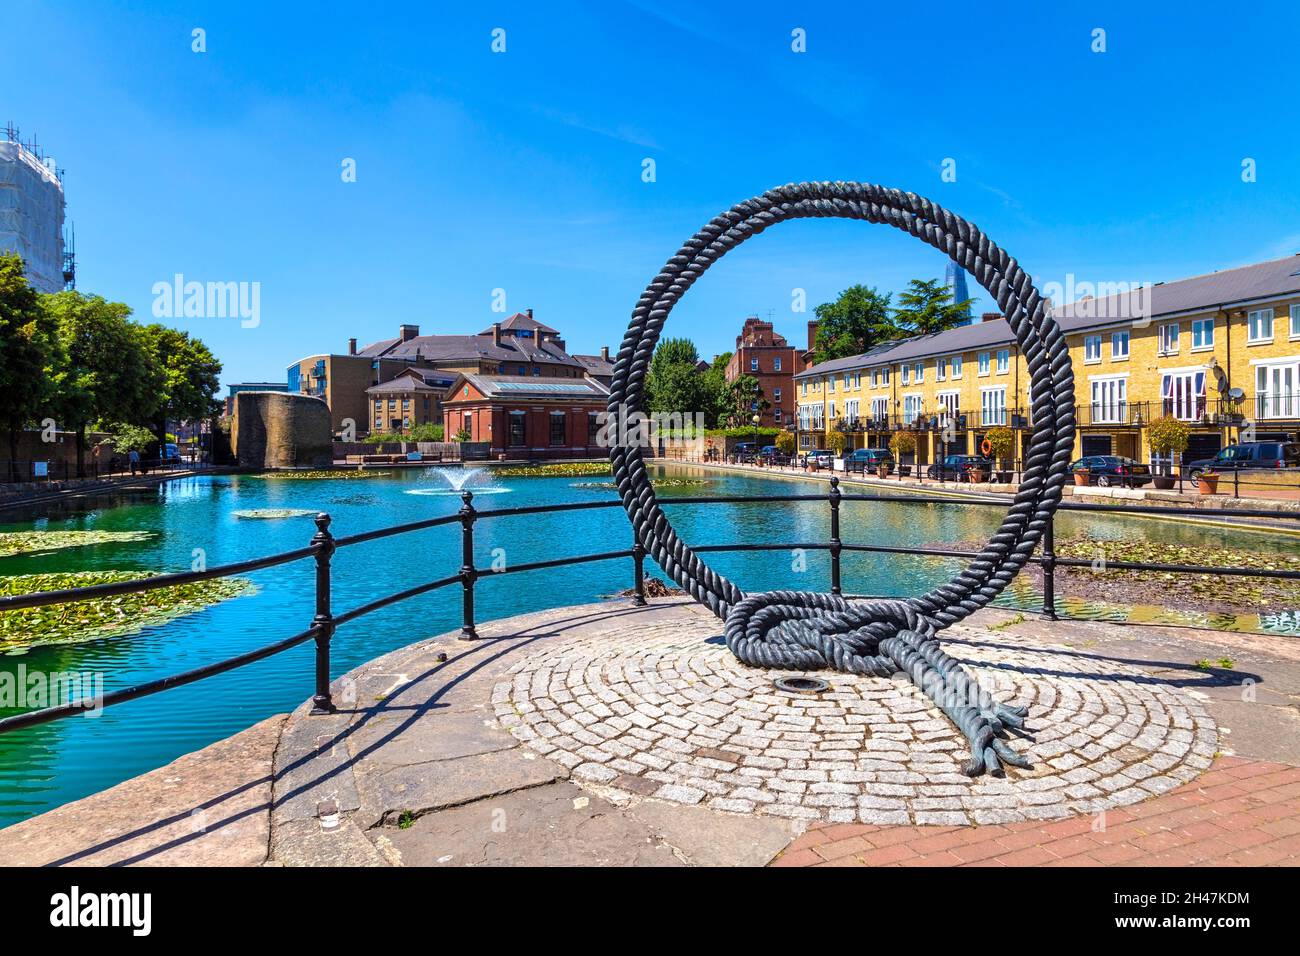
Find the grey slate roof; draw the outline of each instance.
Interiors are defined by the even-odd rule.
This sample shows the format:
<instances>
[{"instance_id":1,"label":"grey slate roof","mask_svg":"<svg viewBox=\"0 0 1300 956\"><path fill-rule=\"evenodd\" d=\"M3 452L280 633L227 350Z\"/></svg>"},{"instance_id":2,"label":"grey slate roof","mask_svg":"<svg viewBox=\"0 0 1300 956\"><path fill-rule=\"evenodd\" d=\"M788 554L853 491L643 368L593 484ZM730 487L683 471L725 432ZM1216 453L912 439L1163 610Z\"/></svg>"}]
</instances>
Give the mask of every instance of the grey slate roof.
<instances>
[{"instance_id":1,"label":"grey slate roof","mask_svg":"<svg viewBox=\"0 0 1300 956\"><path fill-rule=\"evenodd\" d=\"M1149 314L1152 319L1269 299L1300 293L1300 255L1155 285L1150 291ZM795 375L795 379L812 378L846 369L859 368L1001 346L1015 341L1005 318L955 328L941 333L898 340L863 354L827 361ZM1084 304L1078 301L1055 309L1054 316L1067 333L1116 324L1118 315L1123 315L1123 296L1111 296Z\"/></svg>"},{"instance_id":2,"label":"grey slate roof","mask_svg":"<svg viewBox=\"0 0 1300 956\"><path fill-rule=\"evenodd\" d=\"M544 333L558 335L556 330L538 321L524 313L517 312L501 322L502 331L530 330L536 333ZM480 334L490 335L494 328L490 326Z\"/></svg>"},{"instance_id":3,"label":"grey slate roof","mask_svg":"<svg viewBox=\"0 0 1300 956\"><path fill-rule=\"evenodd\" d=\"M599 376L610 377L613 373L614 363L597 355L573 354L573 358L587 369L588 374Z\"/></svg>"},{"instance_id":4,"label":"grey slate roof","mask_svg":"<svg viewBox=\"0 0 1300 956\"><path fill-rule=\"evenodd\" d=\"M417 350L421 359L435 362L488 360L500 362L545 362L581 367L579 362L552 342L542 343L535 339L520 339L504 336L500 346L494 345L491 335L429 335L413 337L405 342L395 339L385 340L359 349L358 354L363 356L414 360Z\"/></svg>"}]
</instances>

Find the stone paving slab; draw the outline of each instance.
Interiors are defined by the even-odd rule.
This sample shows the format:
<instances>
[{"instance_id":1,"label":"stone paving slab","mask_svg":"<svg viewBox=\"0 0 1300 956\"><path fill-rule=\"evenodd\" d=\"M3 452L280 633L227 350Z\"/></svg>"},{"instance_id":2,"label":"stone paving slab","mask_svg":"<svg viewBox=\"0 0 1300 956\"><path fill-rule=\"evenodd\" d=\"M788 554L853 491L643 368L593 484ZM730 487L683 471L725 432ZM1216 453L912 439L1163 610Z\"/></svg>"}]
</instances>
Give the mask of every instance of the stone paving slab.
<instances>
[{"instance_id":1,"label":"stone paving slab","mask_svg":"<svg viewBox=\"0 0 1300 956\"><path fill-rule=\"evenodd\" d=\"M1300 767L1223 756L1198 780L1170 793L1130 807L1055 822L969 827L887 827L856 824L815 824L783 852L773 866L1163 866L1300 865Z\"/></svg>"},{"instance_id":2,"label":"stone paving slab","mask_svg":"<svg viewBox=\"0 0 1300 956\"><path fill-rule=\"evenodd\" d=\"M269 853L272 759L286 715L267 719L238 734L180 758L163 767L0 831L0 861L9 866L88 865L163 865L250 866L265 863Z\"/></svg>"},{"instance_id":3,"label":"stone paving slab","mask_svg":"<svg viewBox=\"0 0 1300 956\"><path fill-rule=\"evenodd\" d=\"M481 625L482 641L461 642L455 633L413 643L335 681L338 714L314 717L303 707L122 785L0 832L0 859L19 864L94 862L377 866L523 862L759 866L808 829L810 839L787 850L780 862L882 862L887 850L903 861L966 864L960 849L933 849L925 841L954 834L1005 865L1066 860L1064 842L1091 833L1097 805L1105 808L1110 842L1085 850L1099 862L1183 860L1175 851L1239 864L1290 861L1297 823L1295 763L1300 641L1168 627L1125 627L1093 622L1053 622L988 608L942 638L950 652L993 681L996 695L1029 701L1038 739L1040 769L982 783L945 776L961 742L903 682L878 679L858 685L831 674L832 696L820 702L781 699L761 672L733 672L712 615L688 600L675 598L639 610L619 601L532 614ZM1017 810L1058 817L1064 791L1072 817L957 826L934 814L991 812L966 799L1018 797ZM1190 781L1157 797L1145 795L1170 768L1190 771ZM906 812L909 826L862 818L862 810ZM851 788L856 823L834 822ZM1195 661L1232 657L1233 669L1202 670ZM1150 776L1136 767L1173 761ZM1117 798L1142 789L1137 803Z\"/></svg>"}]
</instances>

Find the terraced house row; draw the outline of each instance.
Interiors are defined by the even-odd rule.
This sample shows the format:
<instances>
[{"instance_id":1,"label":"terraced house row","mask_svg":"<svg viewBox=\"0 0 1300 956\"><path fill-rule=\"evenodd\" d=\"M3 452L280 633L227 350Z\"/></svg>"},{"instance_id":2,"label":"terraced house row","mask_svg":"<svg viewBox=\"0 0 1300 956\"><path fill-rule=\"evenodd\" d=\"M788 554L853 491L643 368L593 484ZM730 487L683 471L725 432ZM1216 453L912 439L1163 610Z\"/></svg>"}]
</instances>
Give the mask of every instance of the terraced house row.
<instances>
[{"instance_id":1,"label":"terraced house row","mask_svg":"<svg viewBox=\"0 0 1300 956\"><path fill-rule=\"evenodd\" d=\"M1075 377L1077 430L1075 456L1113 454L1150 461L1147 428L1152 420L1169 414L1188 423L1193 431L1186 455L1201 459L1238 440L1295 440L1300 427L1300 255L1155 285L1141 293L1082 299L1054 311L1069 343ZM892 341L866 353L813 365L795 376L799 449L825 448L830 429L844 433L847 448L884 447L899 429L916 432L916 462L929 463L946 454L976 454L988 429L998 425L1018 431L1021 453L1028 446L1030 425L1029 373L1004 317L988 312L981 322L936 334Z\"/></svg>"}]
</instances>

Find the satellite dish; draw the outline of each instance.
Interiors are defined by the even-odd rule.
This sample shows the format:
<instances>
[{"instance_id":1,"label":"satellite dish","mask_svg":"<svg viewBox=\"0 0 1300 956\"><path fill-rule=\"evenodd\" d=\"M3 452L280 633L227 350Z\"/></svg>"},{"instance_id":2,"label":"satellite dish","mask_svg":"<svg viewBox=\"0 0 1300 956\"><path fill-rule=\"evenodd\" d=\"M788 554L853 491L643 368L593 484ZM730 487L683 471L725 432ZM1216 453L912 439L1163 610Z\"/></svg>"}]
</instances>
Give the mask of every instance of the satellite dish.
<instances>
[{"instance_id":1,"label":"satellite dish","mask_svg":"<svg viewBox=\"0 0 1300 956\"><path fill-rule=\"evenodd\" d=\"M1229 390L1228 397L1235 401L1242 401L1245 397L1245 392L1242 388L1234 387Z\"/></svg>"}]
</instances>

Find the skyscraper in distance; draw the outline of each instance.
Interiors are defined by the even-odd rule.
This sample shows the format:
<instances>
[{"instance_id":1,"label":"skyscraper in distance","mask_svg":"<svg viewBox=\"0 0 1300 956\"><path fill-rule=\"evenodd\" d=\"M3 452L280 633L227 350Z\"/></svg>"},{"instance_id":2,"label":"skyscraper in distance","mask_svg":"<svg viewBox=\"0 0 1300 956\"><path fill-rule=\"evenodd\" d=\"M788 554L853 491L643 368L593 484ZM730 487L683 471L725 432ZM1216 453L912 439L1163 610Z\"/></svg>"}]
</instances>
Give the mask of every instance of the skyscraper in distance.
<instances>
[{"instance_id":1,"label":"skyscraper in distance","mask_svg":"<svg viewBox=\"0 0 1300 956\"><path fill-rule=\"evenodd\" d=\"M966 273L955 261L950 259L947 265L946 274L946 283L952 299L954 303L963 302L970 298L967 285ZM961 325L971 324L973 317L968 305L964 311L965 315Z\"/></svg>"}]
</instances>

